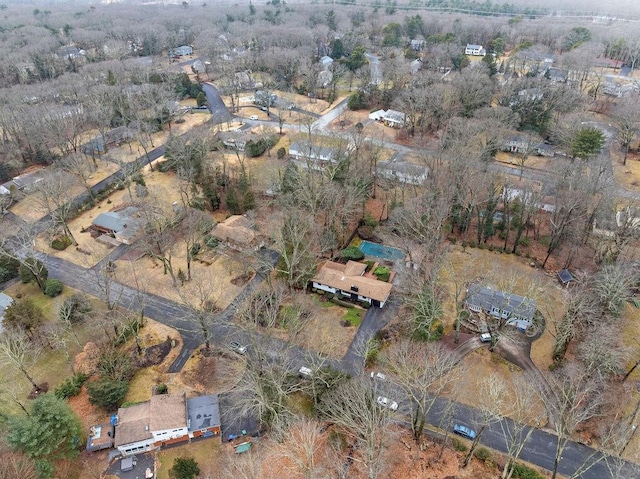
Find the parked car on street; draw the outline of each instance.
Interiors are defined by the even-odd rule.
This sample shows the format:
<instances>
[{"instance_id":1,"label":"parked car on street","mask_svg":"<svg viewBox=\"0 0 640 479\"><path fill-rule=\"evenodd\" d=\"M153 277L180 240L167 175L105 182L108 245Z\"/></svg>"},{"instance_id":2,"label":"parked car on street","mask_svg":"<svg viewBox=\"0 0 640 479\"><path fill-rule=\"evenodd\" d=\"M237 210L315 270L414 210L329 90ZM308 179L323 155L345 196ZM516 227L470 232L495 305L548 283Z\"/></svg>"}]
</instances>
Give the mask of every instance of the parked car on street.
<instances>
[{"instance_id":1,"label":"parked car on street","mask_svg":"<svg viewBox=\"0 0 640 479\"><path fill-rule=\"evenodd\" d=\"M381 407L387 408L395 412L398 408L398 403L387 398L382 396L378 396L376 401L378 405L383 406Z\"/></svg>"},{"instance_id":2,"label":"parked car on street","mask_svg":"<svg viewBox=\"0 0 640 479\"><path fill-rule=\"evenodd\" d=\"M461 436L472 440L476 438L476 432L472 429L467 426L459 424L454 424L453 428L453 432Z\"/></svg>"},{"instance_id":3,"label":"parked car on street","mask_svg":"<svg viewBox=\"0 0 640 479\"><path fill-rule=\"evenodd\" d=\"M258 116L256 115L251 115L250 118L250 120L258 120Z\"/></svg>"},{"instance_id":4,"label":"parked car on street","mask_svg":"<svg viewBox=\"0 0 640 479\"><path fill-rule=\"evenodd\" d=\"M234 341L229 343L229 346L231 350L241 355L245 354L247 350L247 346L243 346L238 343Z\"/></svg>"}]
</instances>

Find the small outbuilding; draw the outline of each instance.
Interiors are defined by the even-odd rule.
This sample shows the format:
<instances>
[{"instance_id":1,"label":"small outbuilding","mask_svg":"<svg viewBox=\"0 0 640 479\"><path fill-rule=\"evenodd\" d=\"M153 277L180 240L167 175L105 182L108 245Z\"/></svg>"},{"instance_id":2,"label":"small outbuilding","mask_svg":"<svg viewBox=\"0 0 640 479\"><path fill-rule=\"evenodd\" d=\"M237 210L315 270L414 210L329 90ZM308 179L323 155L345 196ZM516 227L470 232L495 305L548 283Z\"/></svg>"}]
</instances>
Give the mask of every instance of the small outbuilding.
<instances>
[{"instance_id":1,"label":"small outbuilding","mask_svg":"<svg viewBox=\"0 0 640 479\"><path fill-rule=\"evenodd\" d=\"M557 276L559 281L562 286L567 287L569 286L569 284L576 281L576 278L572 275L568 269L563 269L557 273Z\"/></svg>"}]
</instances>

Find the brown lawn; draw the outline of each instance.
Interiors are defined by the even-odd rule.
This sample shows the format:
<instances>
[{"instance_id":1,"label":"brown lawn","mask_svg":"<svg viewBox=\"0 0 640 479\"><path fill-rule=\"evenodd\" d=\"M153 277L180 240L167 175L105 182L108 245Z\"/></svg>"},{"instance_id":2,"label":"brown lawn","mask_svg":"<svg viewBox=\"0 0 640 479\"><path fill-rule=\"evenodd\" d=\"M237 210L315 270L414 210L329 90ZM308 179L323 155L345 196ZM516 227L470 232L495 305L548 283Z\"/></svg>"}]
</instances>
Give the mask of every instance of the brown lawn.
<instances>
[{"instance_id":1,"label":"brown lawn","mask_svg":"<svg viewBox=\"0 0 640 479\"><path fill-rule=\"evenodd\" d=\"M538 310L545 316L547 328L541 337L533 343L531 354L534 363L541 369L546 369L552 362L553 335L554 325L564 314L567 291L559 286L552 273L529 266L529 260L522 257L477 249L467 248L464 252L461 246L456 246L449 252L442 277L442 283L449 292L448 299L444 304L446 318L455 318L455 309L453 301L455 288L454 281L466 285L478 281L517 294L536 299ZM453 331L453 319L445 321L445 332Z\"/></svg>"},{"instance_id":2,"label":"brown lawn","mask_svg":"<svg viewBox=\"0 0 640 479\"><path fill-rule=\"evenodd\" d=\"M37 202L33 194L29 194L10 208L11 211L25 221L29 223L36 221L45 216L47 212ZM89 185L92 186L98 183L115 172L118 168L117 164L103 160L97 160L97 168L88 182ZM78 182L70 193L74 197L86 191L86 189L82 184ZM87 158L88 163L92 163L91 159Z\"/></svg>"},{"instance_id":3,"label":"brown lawn","mask_svg":"<svg viewBox=\"0 0 640 479\"><path fill-rule=\"evenodd\" d=\"M623 158L623 154L615 143L611 149L611 156L614 172L614 176L617 183L624 188L633 191L640 191L640 151L637 150L629 152L627 159L626 165L622 164Z\"/></svg>"}]
</instances>

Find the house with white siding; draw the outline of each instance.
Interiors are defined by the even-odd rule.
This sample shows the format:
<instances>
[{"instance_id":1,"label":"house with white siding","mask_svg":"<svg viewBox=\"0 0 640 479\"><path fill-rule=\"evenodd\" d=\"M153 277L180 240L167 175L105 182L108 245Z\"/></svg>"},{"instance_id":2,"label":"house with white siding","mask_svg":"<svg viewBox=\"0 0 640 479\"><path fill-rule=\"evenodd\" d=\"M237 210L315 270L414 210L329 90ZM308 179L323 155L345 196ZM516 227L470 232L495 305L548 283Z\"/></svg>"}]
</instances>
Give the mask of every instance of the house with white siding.
<instances>
[{"instance_id":1,"label":"house with white siding","mask_svg":"<svg viewBox=\"0 0 640 479\"><path fill-rule=\"evenodd\" d=\"M217 395L203 396L187 400L185 393L153 395L149 401L119 409L117 414L114 445L124 457L139 453L149 451L163 446L180 442L186 442L196 437L220 435L220 416Z\"/></svg>"},{"instance_id":2,"label":"house with white siding","mask_svg":"<svg viewBox=\"0 0 640 479\"><path fill-rule=\"evenodd\" d=\"M331 261L327 261L318 270L316 274L312 279L312 284L315 289L335 294L340 294L348 298L369 303L370 304L382 308L388 299L392 288L392 284L387 282L381 281L364 275L367 265L354 261L349 261L345 264L338 263Z\"/></svg>"},{"instance_id":3,"label":"house with white siding","mask_svg":"<svg viewBox=\"0 0 640 479\"><path fill-rule=\"evenodd\" d=\"M528 298L478 285L473 285L468 288L465 304L470 310L477 313L485 313L502 320L506 320L506 324L514 326L522 330L526 330L532 323L536 309L536 302Z\"/></svg>"}]
</instances>

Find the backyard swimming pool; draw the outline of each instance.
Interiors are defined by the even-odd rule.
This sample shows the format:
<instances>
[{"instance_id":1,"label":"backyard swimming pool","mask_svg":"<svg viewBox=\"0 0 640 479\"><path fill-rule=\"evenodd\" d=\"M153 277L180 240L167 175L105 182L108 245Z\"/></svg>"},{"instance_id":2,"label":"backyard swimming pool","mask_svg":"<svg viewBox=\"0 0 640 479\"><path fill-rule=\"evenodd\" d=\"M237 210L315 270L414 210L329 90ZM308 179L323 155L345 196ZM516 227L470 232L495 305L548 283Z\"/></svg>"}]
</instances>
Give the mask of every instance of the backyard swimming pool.
<instances>
[{"instance_id":1,"label":"backyard swimming pool","mask_svg":"<svg viewBox=\"0 0 640 479\"><path fill-rule=\"evenodd\" d=\"M392 247L387 246L380 244L374 243L367 241L363 241L359 246L359 248L365 255L372 256L388 260L393 261L401 260L405 258L405 254L402 250Z\"/></svg>"}]
</instances>

